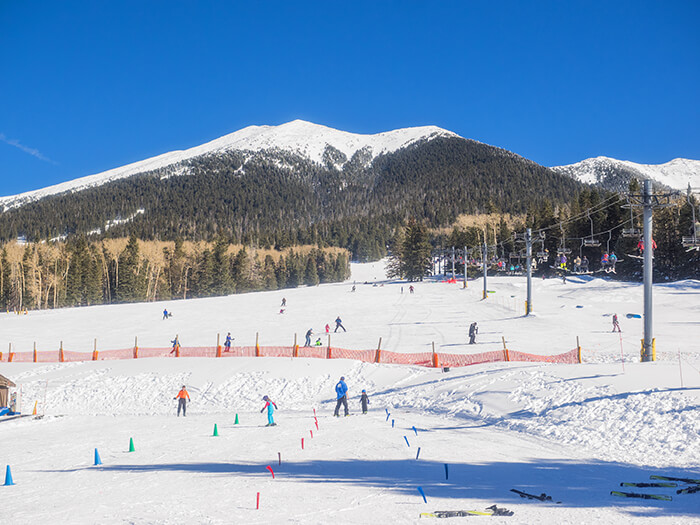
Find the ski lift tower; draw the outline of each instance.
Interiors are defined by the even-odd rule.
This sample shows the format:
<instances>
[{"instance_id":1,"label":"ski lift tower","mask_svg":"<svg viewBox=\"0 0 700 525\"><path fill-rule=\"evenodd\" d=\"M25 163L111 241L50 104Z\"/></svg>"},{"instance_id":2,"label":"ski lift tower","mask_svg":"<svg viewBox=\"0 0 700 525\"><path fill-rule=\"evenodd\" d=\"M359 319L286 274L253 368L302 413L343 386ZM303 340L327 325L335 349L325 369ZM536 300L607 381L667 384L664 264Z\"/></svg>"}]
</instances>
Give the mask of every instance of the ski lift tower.
<instances>
[{"instance_id":1,"label":"ski lift tower","mask_svg":"<svg viewBox=\"0 0 700 525\"><path fill-rule=\"evenodd\" d=\"M670 197L676 193L654 194L651 179L644 180L643 195L628 194L628 201L630 206L643 208L643 240L644 244L643 261L644 305L644 335L641 352L641 362L655 361L655 340L653 336L653 311L652 296L653 274L653 249L652 230L653 226L652 217L653 209L670 206Z\"/></svg>"}]
</instances>

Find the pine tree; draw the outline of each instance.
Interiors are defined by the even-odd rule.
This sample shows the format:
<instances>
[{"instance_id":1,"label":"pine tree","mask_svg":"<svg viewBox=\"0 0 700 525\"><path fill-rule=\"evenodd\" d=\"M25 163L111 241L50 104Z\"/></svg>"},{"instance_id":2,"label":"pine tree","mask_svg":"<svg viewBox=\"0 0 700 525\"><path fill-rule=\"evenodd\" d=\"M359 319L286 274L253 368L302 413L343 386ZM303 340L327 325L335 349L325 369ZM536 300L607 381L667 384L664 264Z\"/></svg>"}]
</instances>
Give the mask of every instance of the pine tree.
<instances>
[{"instance_id":1,"label":"pine tree","mask_svg":"<svg viewBox=\"0 0 700 525\"><path fill-rule=\"evenodd\" d=\"M319 284L319 277L317 272L316 263L312 253L307 258L305 270L304 275L304 284L308 286L315 286Z\"/></svg>"},{"instance_id":2,"label":"pine tree","mask_svg":"<svg viewBox=\"0 0 700 525\"><path fill-rule=\"evenodd\" d=\"M402 251L402 256L405 272L405 278L410 281L419 280L423 280L424 276L429 275L431 267L431 248L427 229L424 225L412 218L407 225L405 238Z\"/></svg>"}]
</instances>

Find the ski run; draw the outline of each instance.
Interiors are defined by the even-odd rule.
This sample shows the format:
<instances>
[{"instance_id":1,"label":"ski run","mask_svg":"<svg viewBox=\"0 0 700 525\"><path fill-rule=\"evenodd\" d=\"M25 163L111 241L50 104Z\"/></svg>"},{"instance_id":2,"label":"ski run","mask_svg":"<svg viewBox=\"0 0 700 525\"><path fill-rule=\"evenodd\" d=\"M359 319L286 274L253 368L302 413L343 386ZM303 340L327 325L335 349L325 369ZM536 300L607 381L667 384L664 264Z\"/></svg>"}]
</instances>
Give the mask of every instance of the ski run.
<instances>
[{"instance_id":1,"label":"ski run","mask_svg":"<svg viewBox=\"0 0 700 525\"><path fill-rule=\"evenodd\" d=\"M134 347L168 347L177 336L182 347L213 346L230 331L235 346L267 346L301 344L308 329L327 346L326 323L332 347L361 350L382 349L399 352L477 353L507 348L533 354L556 355L581 345L583 364L500 362L449 369L370 363L341 359L281 358L153 358L73 363L0 363L0 373L17 384L24 418L0 418L0 476L10 474L15 485L1 486L0 524L112 524L417 523L477 521L514 524L559 524L700 523L700 492L692 491L700 477L700 282L684 281L654 286L654 322L657 362L638 362L644 320L631 315L643 313L642 284L609 281L603 275L534 280L532 317L522 317L526 286L524 277L488 276L488 299L482 300L483 281L447 283L435 278L414 284L386 280L383 262L353 265L351 279L344 283L215 298L0 314L0 350L51 352L120 349ZM342 375L347 385L350 417L332 417L336 402L335 387ZM176 397L184 384L189 395L186 417L178 417ZM263 395L275 402L274 426L269 426ZM469 346L467 330L478 322L475 344ZM369 412L363 416L359 398L365 388ZM612 314L619 316L622 333L612 333ZM332 332L339 316L346 331Z\"/></svg>"}]
</instances>

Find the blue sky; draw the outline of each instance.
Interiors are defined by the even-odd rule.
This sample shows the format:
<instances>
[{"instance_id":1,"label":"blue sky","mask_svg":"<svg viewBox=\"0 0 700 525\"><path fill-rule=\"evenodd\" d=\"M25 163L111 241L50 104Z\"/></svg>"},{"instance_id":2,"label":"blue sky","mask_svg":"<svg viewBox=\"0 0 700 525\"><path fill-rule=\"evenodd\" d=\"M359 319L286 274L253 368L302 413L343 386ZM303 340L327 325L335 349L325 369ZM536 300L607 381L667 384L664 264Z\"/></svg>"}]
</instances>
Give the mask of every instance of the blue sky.
<instances>
[{"instance_id":1,"label":"blue sky","mask_svg":"<svg viewBox=\"0 0 700 525\"><path fill-rule=\"evenodd\" d=\"M196 1L0 1L0 195L10 195L110 169L169 151L191 147L250 125L279 124L298 118L352 132L373 133L409 126L433 124L477 140L508 149L544 165L568 164L599 154L644 163L662 163L677 157L700 158L700 2L490 1L214 2Z\"/></svg>"}]
</instances>

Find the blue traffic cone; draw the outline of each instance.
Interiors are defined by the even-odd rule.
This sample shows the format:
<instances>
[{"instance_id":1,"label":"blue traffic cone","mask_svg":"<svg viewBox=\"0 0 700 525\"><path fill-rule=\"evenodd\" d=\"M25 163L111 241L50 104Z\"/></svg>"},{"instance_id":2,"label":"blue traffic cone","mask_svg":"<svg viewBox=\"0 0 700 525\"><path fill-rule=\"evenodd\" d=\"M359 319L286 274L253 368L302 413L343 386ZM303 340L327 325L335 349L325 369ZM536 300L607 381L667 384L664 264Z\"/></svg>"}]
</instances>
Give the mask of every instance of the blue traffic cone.
<instances>
[{"instance_id":1,"label":"blue traffic cone","mask_svg":"<svg viewBox=\"0 0 700 525\"><path fill-rule=\"evenodd\" d=\"M97 448L95 448L94 457L94 465L101 465L102 463L99 453Z\"/></svg>"},{"instance_id":2,"label":"blue traffic cone","mask_svg":"<svg viewBox=\"0 0 700 525\"><path fill-rule=\"evenodd\" d=\"M8 464L6 468L6 473L4 486L10 486L15 484L13 481L10 467Z\"/></svg>"}]
</instances>

